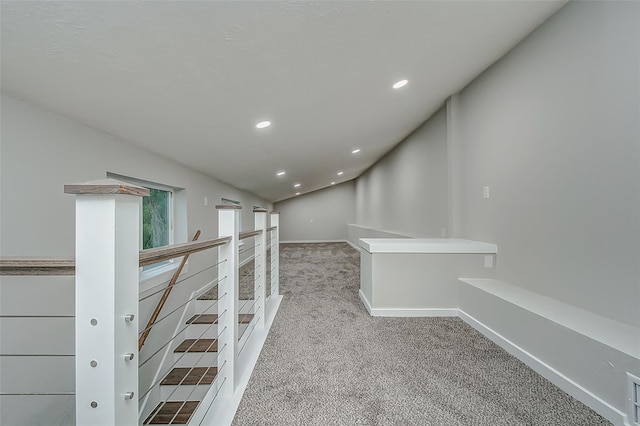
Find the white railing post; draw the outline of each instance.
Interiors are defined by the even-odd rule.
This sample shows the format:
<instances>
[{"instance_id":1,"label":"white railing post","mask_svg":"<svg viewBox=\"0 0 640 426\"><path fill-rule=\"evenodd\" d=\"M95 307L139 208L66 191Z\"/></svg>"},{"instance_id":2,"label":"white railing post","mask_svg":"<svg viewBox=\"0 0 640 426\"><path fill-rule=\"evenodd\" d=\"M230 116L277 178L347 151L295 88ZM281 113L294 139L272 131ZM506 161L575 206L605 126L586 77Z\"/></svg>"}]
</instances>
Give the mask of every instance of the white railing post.
<instances>
[{"instance_id":1,"label":"white railing post","mask_svg":"<svg viewBox=\"0 0 640 426\"><path fill-rule=\"evenodd\" d=\"M138 349L138 285L141 197L149 194L148 189L110 179L75 185L65 185L65 193L76 194L76 264L75 297L76 316L75 320L76 370L76 426L117 425L138 425Z\"/></svg>"},{"instance_id":2,"label":"white railing post","mask_svg":"<svg viewBox=\"0 0 640 426\"><path fill-rule=\"evenodd\" d=\"M276 228L272 231L271 244L271 297L279 297L279 212L273 211L270 215L270 226Z\"/></svg>"},{"instance_id":3,"label":"white railing post","mask_svg":"<svg viewBox=\"0 0 640 426\"><path fill-rule=\"evenodd\" d=\"M227 394L232 395L236 388L237 367L236 362L238 351L238 305L239 281L238 277L239 217L241 206L231 205L218 205L218 229L219 237L232 237L231 241L218 249L218 261L222 262L218 270L219 281L218 288L218 332L219 336L218 349L218 372L227 378L225 384Z\"/></svg>"},{"instance_id":4,"label":"white railing post","mask_svg":"<svg viewBox=\"0 0 640 426\"><path fill-rule=\"evenodd\" d=\"M255 236L256 251L255 249L254 264L255 269L254 276L254 298L257 300L254 312L259 312L259 323L260 327L264 327L266 318L266 255L267 230L266 209L254 209L255 230L261 230L262 234Z\"/></svg>"}]
</instances>

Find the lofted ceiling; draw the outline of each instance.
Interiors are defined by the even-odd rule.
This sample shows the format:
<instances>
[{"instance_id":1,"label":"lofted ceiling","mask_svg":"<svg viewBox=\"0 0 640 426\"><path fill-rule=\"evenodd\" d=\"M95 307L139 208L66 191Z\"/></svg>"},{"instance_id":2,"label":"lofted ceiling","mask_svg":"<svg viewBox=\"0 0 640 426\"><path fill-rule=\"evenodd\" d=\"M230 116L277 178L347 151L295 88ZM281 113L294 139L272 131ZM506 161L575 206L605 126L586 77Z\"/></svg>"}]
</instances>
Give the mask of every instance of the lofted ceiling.
<instances>
[{"instance_id":1,"label":"lofted ceiling","mask_svg":"<svg viewBox=\"0 0 640 426\"><path fill-rule=\"evenodd\" d=\"M380 1L376 2L268 1L127 1L1 1L1 89L5 93L60 114L177 161L199 171L274 202L357 177L435 112L451 93L456 93L561 7L566 1ZM409 84L397 91L392 84L406 78ZM269 119L271 126L258 130L255 123Z\"/></svg>"}]
</instances>

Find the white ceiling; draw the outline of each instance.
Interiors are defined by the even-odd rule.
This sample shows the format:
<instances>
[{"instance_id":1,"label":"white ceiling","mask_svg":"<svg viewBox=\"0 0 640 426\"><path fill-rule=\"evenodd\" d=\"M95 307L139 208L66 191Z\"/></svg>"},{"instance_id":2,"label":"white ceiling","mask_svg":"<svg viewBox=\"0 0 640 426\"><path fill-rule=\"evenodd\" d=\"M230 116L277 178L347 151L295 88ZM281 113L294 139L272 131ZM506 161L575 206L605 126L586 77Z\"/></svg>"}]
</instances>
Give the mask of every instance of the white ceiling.
<instances>
[{"instance_id":1,"label":"white ceiling","mask_svg":"<svg viewBox=\"0 0 640 426\"><path fill-rule=\"evenodd\" d=\"M275 201L357 177L436 111L449 95L461 89L563 5L566 1L346 2L299 1L295 2L95 1L1 1L1 81L2 91L163 155L230 184ZM255 124L265 118L274 123L265 130L255 129ZM390 85L405 77L410 83L396 91ZM287 170L285 177L275 177L278 170ZM363 149L357 156L350 153L354 147Z\"/></svg>"}]
</instances>

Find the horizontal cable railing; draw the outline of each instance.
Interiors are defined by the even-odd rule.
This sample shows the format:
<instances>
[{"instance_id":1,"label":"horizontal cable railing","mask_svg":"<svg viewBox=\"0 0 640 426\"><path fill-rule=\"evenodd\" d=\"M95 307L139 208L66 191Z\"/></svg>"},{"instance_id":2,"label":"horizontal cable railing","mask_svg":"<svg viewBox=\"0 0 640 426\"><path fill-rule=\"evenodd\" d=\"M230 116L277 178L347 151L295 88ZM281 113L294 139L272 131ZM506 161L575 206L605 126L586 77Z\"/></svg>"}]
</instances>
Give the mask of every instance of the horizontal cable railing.
<instances>
[{"instance_id":1,"label":"horizontal cable railing","mask_svg":"<svg viewBox=\"0 0 640 426\"><path fill-rule=\"evenodd\" d=\"M129 231L139 229L140 204L130 202L147 193L145 189L120 183L100 182L94 184L69 186L66 192L76 194L76 258L0 258L0 276L75 276L75 316L59 310L40 314L36 312L9 312L0 316L1 321L68 321L75 334L75 354L44 350L39 354L4 346L0 357L49 357L53 360L75 356L75 388L37 389L1 387L0 395L15 397L76 397L76 424L80 426L99 423L96 419L117 418L121 425L156 423L158 419L169 419L167 424L184 423L183 409L190 405L196 425L219 409L212 409L222 394L229 396L236 392L240 362L247 362L238 357L264 328L267 315L274 315L267 303L278 291L278 214L256 208L254 229L238 232L239 206L218 206L218 238L199 241L199 230L191 242L139 251L139 236ZM161 275L144 284L144 289L139 291L138 268L180 258L179 266L172 266L172 277L167 280ZM191 263L196 272L185 269L189 256L215 248L217 252L198 254ZM99 208L109 208L109 215L95 214ZM95 369L102 364L111 365L116 369ZM114 388L119 398L107 396ZM182 376L169 379L176 369ZM177 411L167 414L163 410L177 407ZM111 203L100 203L108 197Z\"/></svg>"}]
</instances>

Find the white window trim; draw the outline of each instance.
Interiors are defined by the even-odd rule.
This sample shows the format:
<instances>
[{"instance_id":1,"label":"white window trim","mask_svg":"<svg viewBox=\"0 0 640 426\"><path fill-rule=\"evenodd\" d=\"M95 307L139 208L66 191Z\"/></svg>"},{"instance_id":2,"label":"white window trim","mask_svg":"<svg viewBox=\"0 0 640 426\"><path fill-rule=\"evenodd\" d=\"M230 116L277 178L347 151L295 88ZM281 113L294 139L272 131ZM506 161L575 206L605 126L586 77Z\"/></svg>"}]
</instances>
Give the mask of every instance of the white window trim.
<instances>
[{"instance_id":1,"label":"white window trim","mask_svg":"<svg viewBox=\"0 0 640 426\"><path fill-rule=\"evenodd\" d=\"M176 208L175 204L176 196L175 192L178 188L153 182L108 172L107 177L129 182L136 185L166 191L170 193L169 222L170 229L169 238L169 245L173 245L176 239L175 236L176 225L175 227ZM145 269L139 266L139 284L154 285L163 281L170 279L177 269L182 257L172 259L167 262L157 266L150 265ZM182 274L188 271L188 260L182 271ZM142 231L140 231L139 243L142 249ZM140 229L142 230L143 222L143 218L140 214ZM142 204L142 197L139 202Z\"/></svg>"}]
</instances>

